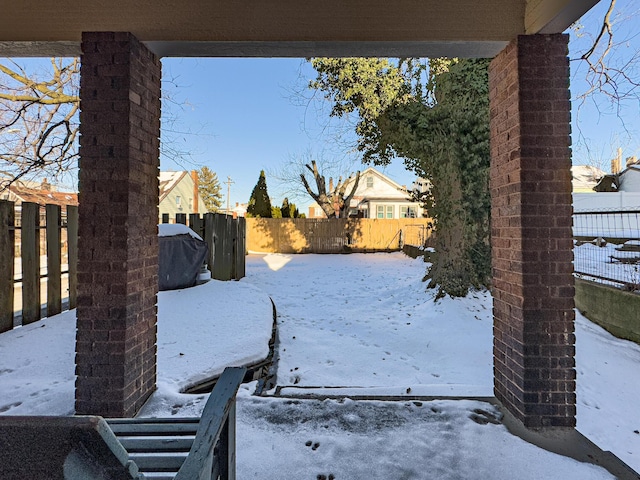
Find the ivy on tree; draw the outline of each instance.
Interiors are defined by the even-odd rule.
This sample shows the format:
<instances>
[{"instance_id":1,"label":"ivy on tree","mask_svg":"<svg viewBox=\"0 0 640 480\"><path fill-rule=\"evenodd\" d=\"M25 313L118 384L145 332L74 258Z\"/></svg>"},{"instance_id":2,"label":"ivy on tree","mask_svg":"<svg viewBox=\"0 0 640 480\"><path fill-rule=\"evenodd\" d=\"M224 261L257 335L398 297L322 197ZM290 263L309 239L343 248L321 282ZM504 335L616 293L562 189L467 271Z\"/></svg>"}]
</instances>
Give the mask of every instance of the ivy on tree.
<instances>
[{"instance_id":1,"label":"ivy on tree","mask_svg":"<svg viewBox=\"0 0 640 480\"><path fill-rule=\"evenodd\" d=\"M267 190L266 178L264 170L262 170L257 183L252 192L247 208L247 215L253 217L268 218L272 218L272 208L269 196Z\"/></svg>"},{"instance_id":2,"label":"ivy on tree","mask_svg":"<svg viewBox=\"0 0 640 480\"><path fill-rule=\"evenodd\" d=\"M211 170L208 167L204 166L197 172L198 176L198 193L203 200L208 211L211 212L217 212L220 208L222 204L222 197L221 186L216 173Z\"/></svg>"},{"instance_id":3,"label":"ivy on tree","mask_svg":"<svg viewBox=\"0 0 640 480\"><path fill-rule=\"evenodd\" d=\"M341 117L353 112L357 113L358 149L363 152L364 161L380 165L388 164L394 157L403 157L406 165L419 176L429 180L432 186L427 195L426 208L433 218L436 232L436 252L425 277L431 287L438 287L437 298L444 295L465 296L470 287L488 286L490 282L490 201L488 185L490 155L489 145L488 70L489 59L459 60L431 59L428 64L416 59L401 60L395 65L385 59L339 59L317 58L311 61L319 75L309 86L324 92L326 99L334 103L331 115Z\"/></svg>"}]
</instances>

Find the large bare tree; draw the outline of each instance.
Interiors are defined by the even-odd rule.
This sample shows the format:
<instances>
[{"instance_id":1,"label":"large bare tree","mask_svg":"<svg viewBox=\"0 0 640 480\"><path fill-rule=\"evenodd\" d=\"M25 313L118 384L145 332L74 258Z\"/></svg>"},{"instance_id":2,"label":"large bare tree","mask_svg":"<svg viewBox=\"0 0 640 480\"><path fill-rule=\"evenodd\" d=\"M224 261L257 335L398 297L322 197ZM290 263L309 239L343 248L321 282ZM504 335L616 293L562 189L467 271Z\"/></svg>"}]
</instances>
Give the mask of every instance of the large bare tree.
<instances>
[{"instance_id":1,"label":"large bare tree","mask_svg":"<svg viewBox=\"0 0 640 480\"><path fill-rule=\"evenodd\" d=\"M312 159L311 164L305 164L306 169L312 174L316 188L315 192L312 188L304 173L300 173L300 179L306 191L318 204L328 218L347 218L349 210L350 203L357 189L360 178L360 171L344 180L340 176L335 186L332 178L329 179L329 184L328 189L325 177L319 170L316 161Z\"/></svg>"},{"instance_id":2,"label":"large bare tree","mask_svg":"<svg viewBox=\"0 0 640 480\"><path fill-rule=\"evenodd\" d=\"M16 180L30 180L48 176L59 180L71 171L68 180L74 179L73 171L77 168L78 152L80 58L51 58L50 64L37 70L33 68L28 69L7 58L0 63L0 192ZM170 109L163 109L161 148L161 157L171 160L178 164L191 163L191 151L183 146L185 136L195 134L188 129L179 129L179 117ZM163 79L163 105L182 107L172 94L177 86L172 78Z\"/></svg>"},{"instance_id":3,"label":"large bare tree","mask_svg":"<svg viewBox=\"0 0 640 480\"><path fill-rule=\"evenodd\" d=\"M0 190L10 182L21 178L28 179L43 172L57 177L76 163L78 154L77 144L79 97L79 59L51 59L51 69L39 74L37 80L12 60L0 65L0 173L4 174L0 181Z\"/></svg>"}]
</instances>

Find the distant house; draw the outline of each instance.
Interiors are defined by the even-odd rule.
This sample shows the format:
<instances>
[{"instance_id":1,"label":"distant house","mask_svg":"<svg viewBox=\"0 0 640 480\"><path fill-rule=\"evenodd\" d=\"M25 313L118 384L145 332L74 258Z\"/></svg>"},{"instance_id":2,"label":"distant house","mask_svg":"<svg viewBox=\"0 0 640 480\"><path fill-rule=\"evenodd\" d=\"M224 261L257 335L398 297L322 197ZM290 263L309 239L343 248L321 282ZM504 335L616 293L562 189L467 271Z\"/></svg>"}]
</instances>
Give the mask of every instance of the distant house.
<instances>
[{"instance_id":1,"label":"distant house","mask_svg":"<svg viewBox=\"0 0 640 480\"><path fill-rule=\"evenodd\" d=\"M640 193L640 164L634 164L629 166L623 171L619 175L620 182L619 191Z\"/></svg>"},{"instance_id":2,"label":"distant house","mask_svg":"<svg viewBox=\"0 0 640 480\"><path fill-rule=\"evenodd\" d=\"M589 193L594 192L594 188L605 175L605 172L599 168L593 166L581 165L571 167L572 179L572 192Z\"/></svg>"},{"instance_id":3,"label":"distant house","mask_svg":"<svg viewBox=\"0 0 640 480\"><path fill-rule=\"evenodd\" d=\"M397 183L374 168L370 167L361 172L358 186L349 206L349 217L389 219L408 218L423 217L423 209L419 202L413 201L406 187ZM309 218L325 218L326 216L317 203L309 207ZM346 193L349 193L356 179L352 178L347 183Z\"/></svg>"},{"instance_id":4,"label":"distant house","mask_svg":"<svg viewBox=\"0 0 640 480\"><path fill-rule=\"evenodd\" d=\"M321 208L318 203L314 202L309 207L309 211L307 217L308 218L326 218L326 216Z\"/></svg>"},{"instance_id":5,"label":"distant house","mask_svg":"<svg viewBox=\"0 0 640 480\"><path fill-rule=\"evenodd\" d=\"M21 205L24 202L36 203L42 206L49 204L64 206L70 205L73 206L78 206L78 193L58 191L56 186L51 185L45 178L41 183L33 182L24 182L18 181L12 184L0 194L0 199L12 201L17 205Z\"/></svg>"},{"instance_id":6,"label":"distant house","mask_svg":"<svg viewBox=\"0 0 640 480\"><path fill-rule=\"evenodd\" d=\"M231 208L231 212L226 212L227 214L231 214L234 218L241 217L245 217L248 205L248 203L243 203L236 202L235 207Z\"/></svg>"},{"instance_id":7,"label":"distant house","mask_svg":"<svg viewBox=\"0 0 640 480\"><path fill-rule=\"evenodd\" d=\"M176 214L181 213L187 214L194 213L206 213L207 209L202 199L198 193L198 179L196 171L166 171L160 172L159 179L160 183L159 206L160 221L162 221L162 214L168 215L171 223L175 220Z\"/></svg>"},{"instance_id":8,"label":"distant house","mask_svg":"<svg viewBox=\"0 0 640 480\"><path fill-rule=\"evenodd\" d=\"M622 171L618 173L602 174L596 183L591 189L577 189L574 181L573 200L574 211L621 210L635 210L640 209L640 165L633 157L627 164L627 167Z\"/></svg>"}]
</instances>

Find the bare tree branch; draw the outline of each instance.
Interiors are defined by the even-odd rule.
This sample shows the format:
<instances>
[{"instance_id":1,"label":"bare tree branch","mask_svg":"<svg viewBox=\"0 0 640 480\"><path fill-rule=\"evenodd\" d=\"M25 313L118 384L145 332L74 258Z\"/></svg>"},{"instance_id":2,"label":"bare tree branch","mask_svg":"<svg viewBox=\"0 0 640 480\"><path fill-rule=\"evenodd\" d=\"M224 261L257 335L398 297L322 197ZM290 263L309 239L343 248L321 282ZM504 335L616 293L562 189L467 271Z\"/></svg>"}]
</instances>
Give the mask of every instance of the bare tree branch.
<instances>
[{"instance_id":1,"label":"bare tree branch","mask_svg":"<svg viewBox=\"0 0 640 480\"><path fill-rule=\"evenodd\" d=\"M314 192L306 178L304 173L300 173L300 179L306 191L318 204L328 218L348 218L350 202L354 195L359 183L360 175L359 170L354 176L353 174L343 182L342 177L339 178L338 184L334 187L332 179L329 182L329 189L327 192L325 176L319 172L316 161L312 159L311 164L305 164L304 167L312 173L316 184L317 192ZM353 178L354 182L348 195L345 191Z\"/></svg>"},{"instance_id":2,"label":"bare tree branch","mask_svg":"<svg viewBox=\"0 0 640 480\"><path fill-rule=\"evenodd\" d=\"M632 12L626 17L620 14L614 16L617 0L609 0L609 5L602 19L600 29L588 48L579 57L571 59L586 64L587 68L585 75L587 89L576 96L583 102L596 94L604 95L619 108L620 103L630 99L635 100L640 99L640 80L637 75L640 61L640 53L638 49L632 49L631 55L625 56L620 55L614 60L614 54L626 47L638 37L637 33L625 38L615 31L620 27L622 21L630 21L633 17L637 16L637 12ZM575 25L575 31L581 30L582 26Z\"/></svg>"},{"instance_id":3,"label":"bare tree branch","mask_svg":"<svg viewBox=\"0 0 640 480\"><path fill-rule=\"evenodd\" d=\"M51 58L50 67L36 73L27 71L15 62L7 60L0 64L0 175L0 192L17 179L30 180L46 175L61 178L71 172L71 178L75 179L74 171L77 167L80 98L79 94L80 58ZM192 163L190 146L186 137L200 134L178 128L179 116L171 108L163 110L161 145L161 157L176 163ZM174 89L164 88L163 93L163 102L172 106L184 106L173 98ZM176 86L175 79L168 76L163 79L163 85Z\"/></svg>"}]
</instances>

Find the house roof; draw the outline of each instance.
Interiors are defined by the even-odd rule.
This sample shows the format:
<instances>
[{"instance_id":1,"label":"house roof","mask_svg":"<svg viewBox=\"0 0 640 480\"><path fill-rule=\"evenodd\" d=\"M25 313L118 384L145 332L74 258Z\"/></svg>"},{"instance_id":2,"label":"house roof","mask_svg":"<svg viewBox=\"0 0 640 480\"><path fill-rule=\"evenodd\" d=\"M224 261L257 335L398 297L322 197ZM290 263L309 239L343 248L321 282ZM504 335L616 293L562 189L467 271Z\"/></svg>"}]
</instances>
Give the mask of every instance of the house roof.
<instances>
[{"instance_id":1,"label":"house roof","mask_svg":"<svg viewBox=\"0 0 640 480\"><path fill-rule=\"evenodd\" d=\"M605 176L605 172L599 168L593 166L583 165L571 166L572 180L572 188L574 192L583 192L592 191L601 179Z\"/></svg>"},{"instance_id":2,"label":"house roof","mask_svg":"<svg viewBox=\"0 0 640 480\"><path fill-rule=\"evenodd\" d=\"M360 173L360 185L367 175L372 175L380 179L399 190L407 190L399 184L387 176L372 167L368 167ZM347 180L348 185L352 184L355 180L355 176L351 176Z\"/></svg>"},{"instance_id":3,"label":"house roof","mask_svg":"<svg viewBox=\"0 0 640 480\"><path fill-rule=\"evenodd\" d=\"M176 185L186 176L188 172L184 171L161 171L159 175L159 201L162 202Z\"/></svg>"},{"instance_id":4,"label":"house roof","mask_svg":"<svg viewBox=\"0 0 640 480\"><path fill-rule=\"evenodd\" d=\"M398 201L402 197L411 200L406 186L401 185L379 171L372 167L369 167L360 173L360 180L355 194L354 199L364 200L373 199ZM389 189L385 192L378 191L372 194L366 191L367 187L366 182L366 176L372 176L383 182L394 191L398 192L398 195L389 194ZM350 187L355 181L355 177L353 176L347 180L347 191L350 191Z\"/></svg>"},{"instance_id":5,"label":"house roof","mask_svg":"<svg viewBox=\"0 0 640 480\"><path fill-rule=\"evenodd\" d=\"M631 191L638 191L633 189L629 190L629 187L624 185L624 177L632 174L635 175L640 173L640 164L635 163L627 166L621 173L607 174L602 177L594 188L595 191L602 192ZM631 176L628 180L632 181Z\"/></svg>"},{"instance_id":6,"label":"house roof","mask_svg":"<svg viewBox=\"0 0 640 480\"><path fill-rule=\"evenodd\" d=\"M55 191L47 189L43 189L29 188L25 186L17 184L13 184L8 189L9 195L9 199L20 203L25 202L35 203L41 205L51 204L63 206L69 205L74 206L78 206L78 197L77 193Z\"/></svg>"}]
</instances>

